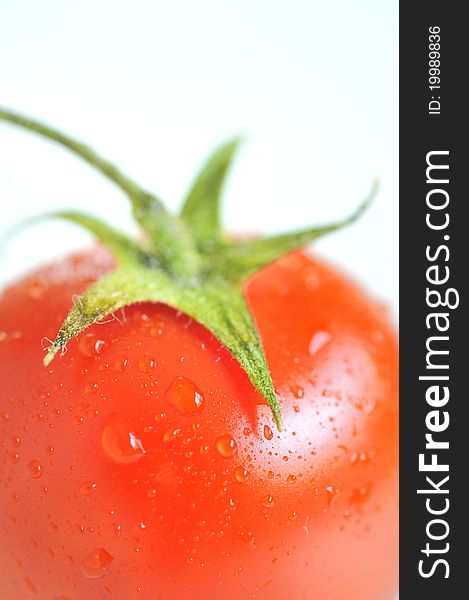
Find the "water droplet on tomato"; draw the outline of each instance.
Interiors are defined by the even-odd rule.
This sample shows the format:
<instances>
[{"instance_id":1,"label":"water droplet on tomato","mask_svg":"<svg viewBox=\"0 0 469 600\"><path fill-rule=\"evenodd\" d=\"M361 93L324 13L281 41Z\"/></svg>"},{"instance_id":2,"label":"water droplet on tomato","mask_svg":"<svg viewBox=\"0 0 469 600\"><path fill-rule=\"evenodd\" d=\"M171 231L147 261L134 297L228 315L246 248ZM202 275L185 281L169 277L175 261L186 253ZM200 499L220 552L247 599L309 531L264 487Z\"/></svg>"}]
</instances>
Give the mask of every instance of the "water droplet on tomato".
<instances>
[{"instance_id":1,"label":"water droplet on tomato","mask_svg":"<svg viewBox=\"0 0 469 600\"><path fill-rule=\"evenodd\" d=\"M235 455L237 451L237 443L230 434L226 434L216 439L216 448L220 455L224 457L231 457Z\"/></svg>"},{"instance_id":2,"label":"water droplet on tomato","mask_svg":"<svg viewBox=\"0 0 469 600\"><path fill-rule=\"evenodd\" d=\"M97 484L96 483L91 481L87 481L80 486L80 493L83 495L88 495L92 493L96 490L97 486Z\"/></svg>"},{"instance_id":3,"label":"water droplet on tomato","mask_svg":"<svg viewBox=\"0 0 469 600\"><path fill-rule=\"evenodd\" d=\"M12 436L12 442L13 446L18 447L21 445L21 440L18 436L14 436L13 438Z\"/></svg>"},{"instance_id":4,"label":"water droplet on tomato","mask_svg":"<svg viewBox=\"0 0 469 600\"><path fill-rule=\"evenodd\" d=\"M12 462L15 464L19 462L20 456L18 452L15 451L11 453L10 457Z\"/></svg>"},{"instance_id":5,"label":"water droplet on tomato","mask_svg":"<svg viewBox=\"0 0 469 600\"><path fill-rule=\"evenodd\" d=\"M246 532L240 532L238 535L239 539L245 543L250 543L255 544L255 539L254 534L251 530Z\"/></svg>"},{"instance_id":6,"label":"water droplet on tomato","mask_svg":"<svg viewBox=\"0 0 469 600\"><path fill-rule=\"evenodd\" d=\"M296 479L297 479L295 475L289 474L287 477L287 482L291 484L294 483L295 483Z\"/></svg>"},{"instance_id":7,"label":"water droplet on tomato","mask_svg":"<svg viewBox=\"0 0 469 600\"><path fill-rule=\"evenodd\" d=\"M309 348L308 349L311 356L313 356L318 352L329 342L331 337L329 333L325 331L317 331L313 335L309 344Z\"/></svg>"},{"instance_id":8,"label":"water droplet on tomato","mask_svg":"<svg viewBox=\"0 0 469 600\"><path fill-rule=\"evenodd\" d=\"M97 383L88 383L90 384L86 384L84 388L84 394L88 395L89 394L93 394L97 391L99 387Z\"/></svg>"},{"instance_id":9,"label":"water droplet on tomato","mask_svg":"<svg viewBox=\"0 0 469 600\"><path fill-rule=\"evenodd\" d=\"M365 501L369 496L370 494L370 487L362 487L354 489L350 497L350 503L353 504L358 504Z\"/></svg>"},{"instance_id":10,"label":"water droplet on tomato","mask_svg":"<svg viewBox=\"0 0 469 600\"><path fill-rule=\"evenodd\" d=\"M328 507L331 508L336 499L339 493L339 490L334 488L333 486L328 486L326 487L327 499Z\"/></svg>"},{"instance_id":11,"label":"water droplet on tomato","mask_svg":"<svg viewBox=\"0 0 469 600\"><path fill-rule=\"evenodd\" d=\"M147 357L142 357L139 361L138 365L140 371L146 373L150 373L156 366L156 362L154 359Z\"/></svg>"},{"instance_id":12,"label":"water droplet on tomato","mask_svg":"<svg viewBox=\"0 0 469 600\"><path fill-rule=\"evenodd\" d=\"M124 372L129 364L129 360L126 358L120 358L116 360L115 365L114 365L116 370L120 372Z\"/></svg>"},{"instance_id":13,"label":"water droplet on tomato","mask_svg":"<svg viewBox=\"0 0 469 600\"><path fill-rule=\"evenodd\" d=\"M120 533L121 535L122 528L121 524L117 523L113 523L109 526L109 530L111 534L115 537L119 537Z\"/></svg>"},{"instance_id":14,"label":"water droplet on tomato","mask_svg":"<svg viewBox=\"0 0 469 600\"><path fill-rule=\"evenodd\" d=\"M42 475L43 471L41 463L37 460L31 460L28 464L28 470L30 474L33 478L40 478Z\"/></svg>"},{"instance_id":15,"label":"water droplet on tomato","mask_svg":"<svg viewBox=\"0 0 469 600\"><path fill-rule=\"evenodd\" d=\"M50 456L54 453L54 449L55 450L53 446L46 446L45 451L46 454Z\"/></svg>"},{"instance_id":16,"label":"water droplet on tomato","mask_svg":"<svg viewBox=\"0 0 469 600\"><path fill-rule=\"evenodd\" d=\"M270 507L274 506L274 500L272 496L270 495L265 495L261 500L261 504L266 508L270 508Z\"/></svg>"},{"instance_id":17,"label":"water droplet on tomato","mask_svg":"<svg viewBox=\"0 0 469 600\"><path fill-rule=\"evenodd\" d=\"M19 497L18 493L14 492L11 492L10 496L10 500L13 502L18 502L19 498Z\"/></svg>"},{"instance_id":18,"label":"water droplet on tomato","mask_svg":"<svg viewBox=\"0 0 469 600\"><path fill-rule=\"evenodd\" d=\"M204 397L202 393L191 380L181 376L177 376L173 381L165 394L165 399L177 409L182 414L191 414L200 412L203 408L205 401Z\"/></svg>"},{"instance_id":19,"label":"water droplet on tomato","mask_svg":"<svg viewBox=\"0 0 469 600\"><path fill-rule=\"evenodd\" d=\"M113 556L104 549L102 548L96 548L89 553L83 560L81 564L82 570L86 578L93 579L100 578L105 575L107 569L113 560Z\"/></svg>"},{"instance_id":20,"label":"water droplet on tomato","mask_svg":"<svg viewBox=\"0 0 469 600\"><path fill-rule=\"evenodd\" d=\"M248 470L241 466L239 466L234 470L234 475L236 480L241 483L245 482L249 474Z\"/></svg>"},{"instance_id":21,"label":"water droplet on tomato","mask_svg":"<svg viewBox=\"0 0 469 600\"><path fill-rule=\"evenodd\" d=\"M32 580L28 577L24 577L24 582L26 586L33 594L37 594L37 589L35 585Z\"/></svg>"},{"instance_id":22,"label":"water droplet on tomato","mask_svg":"<svg viewBox=\"0 0 469 600\"><path fill-rule=\"evenodd\" d=\"M79 350L83 356L89 357L93 357L100 353L101 350L105 344L104 340L100 339L93 333L87 333L81 335L78 341L78 346Z\"/></svg>"},{"instance_id":23,"label":"water droplet on tomato","mask_svg":"<svg viewBox=\"0 0 469 600\"><path fill-rule=\"evenodd\" d=\"M264 435L265 438L270 441L273 437L273 433L271 429L268 425L264 425L263 431Z\"/></svg>"},{"instance_id":24,"label":"water droplet on tomato","mask_svg":"<svg viewBox=\"0 0 469 600\"><path fill-rule=\"evenodd\" d=\"M42 282L38 280L32 282L28 289L28 295L35 300L36 300L40 299L43 295L46 289L46 285Z\"/></svg>"},{"instance_id":25,"label":"water droplet on tomato","mask_svg":"<svg viewBox=\"0 0 469 600\"><path fill-rule=\"evenodd\" d=\"M289 519L291 520L295 520L297 517L297 512L293 510L289 514Z\"/></svg>"},{"instance_id":26,"label":"water droplet on tomato","mask_svg":"<svg viewBox=\"0 0 469 600\"><path fill-rule=\"evenodd\" d=\"M141 442L133 432L126 420L117 414L113 414L106 423L102 431L101 440L102 447L107 456L116 462L125 464L132 463L140 459L146 452Z\"/></svg>"},{"instance_id":27,"label":"water droplet on tomato","mask_svg":"<svg viewBox=\"0 0 469 600\"><path fill-rule=\"evenodd\" d=\"M304 394L304 388L299 385L294 385L290 387L290 388L295 398L299 399L303 398Z\"/></svg>"},{"instance_id":28,"label":"water droplet on tomato","mask_svg":"<svg viewBox=\"0 0 469 600\"><path fill-rule=\"evenodd\" d=\"M169 442L176 438L181 432L181 430L177 428L176 429L167 431L163 434L163 438L162 438L165 443Z\"/></svg>"}]
</instances>

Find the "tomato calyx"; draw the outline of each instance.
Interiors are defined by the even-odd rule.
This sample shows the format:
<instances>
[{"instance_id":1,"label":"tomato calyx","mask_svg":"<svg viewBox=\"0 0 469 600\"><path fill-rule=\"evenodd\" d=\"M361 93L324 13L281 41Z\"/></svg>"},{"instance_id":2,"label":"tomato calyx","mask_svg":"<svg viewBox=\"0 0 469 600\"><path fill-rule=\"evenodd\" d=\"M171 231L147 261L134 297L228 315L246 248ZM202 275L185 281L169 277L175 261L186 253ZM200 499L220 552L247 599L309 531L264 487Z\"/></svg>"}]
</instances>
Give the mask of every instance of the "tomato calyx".
<instances>
[{"instance_id":1,"label":"tomato calyx","mask_svg":"<svg viewBox=\"0 0 469 600\"><path fill-rule=\"evenodd\" d=\"M144 234L143 241L134 240L94 217L86 214L64 211L34 217L26 222L33 223L46 218L61 218L82 226L110 249L115 256L117 267L88 288L75 302L47 353L44 362L47 366L68 341L92 324L128 305L140 302L161 302L187 314L205 326L231 353L246 372L251 382L269 404L278 429L282 429L281 413L258 331L244 296L243 283L257 271L285 254L304 247L315 239L352 223L360 217L375 196L377 184L373 184L371 192L352 215L342 221L285 234L246 240L230 240L224 235L220 219L220 199L226 176L240 143L238 139L228 141L214 152L196 178L185 200L180 215L170 213L159 198L145 190L108 161L102 158L87 146L41 123L0 108L0 119L34 132L65 147L88 163L117 185L129 198L135 220Z\"/></svg>"}]
</instances>

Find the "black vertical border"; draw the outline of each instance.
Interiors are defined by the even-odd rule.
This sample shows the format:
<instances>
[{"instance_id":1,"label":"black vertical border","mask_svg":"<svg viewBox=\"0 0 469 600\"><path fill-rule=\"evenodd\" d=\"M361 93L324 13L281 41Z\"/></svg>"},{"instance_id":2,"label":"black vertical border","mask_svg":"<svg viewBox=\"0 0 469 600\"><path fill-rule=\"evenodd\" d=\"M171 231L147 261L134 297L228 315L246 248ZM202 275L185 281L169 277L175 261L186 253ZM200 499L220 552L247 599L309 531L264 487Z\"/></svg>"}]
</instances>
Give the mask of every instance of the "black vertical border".
<instances>
[{"instance_id":1,"label":"black vertical border","mask_svg":"<svg viewBox=\"0 0 469 600\"><path fill-rule=\"evenodd\" d=\"M464 375L469 372L469 329L466 316L467 281L469 277L469 194L465 180L467 175L469 124L466 115L469 105L465 90L469 77L469 23L462 17L464 3L430 0L426 2L400 2L400 87L399 92L400 132L400 382L400 600L448 600L469 598L469 575L467 525L469 521L469 423L468 418L469 388ZM425 579L418 574L418 562L426 556L421 552L428 540L425 529L432 517L425 509L425 496L417 495L417 489L425 487L425 474L418 471L418 454L424 451L426 427L425 416L430 409L425 400L426 383L417 379L425 370L426 340L429 334L425 321L426 314L431 311L426 305L426 270L429 265L425 256L426 246L442 243L443 232L430 231L426 225L426 154L433 150L449 150L450 223L448 230L450 255L450 285L460 292L460 306L450 312L450 399L447 408L450 414L450 427L440 438L449 440L450 448L441 455L448 459L450 467L449 492L450 508L445 517L450 527L448 538L439 544L450 543L448 554L432 556L447 558L450 568L449 579L444 577L445 569L439 567L433 576ZM428 35L430 26L439 26L441 30L441 94L441 115L428 115L428 103L431 98L428 79Z\"/></svg>"}]
</instances>

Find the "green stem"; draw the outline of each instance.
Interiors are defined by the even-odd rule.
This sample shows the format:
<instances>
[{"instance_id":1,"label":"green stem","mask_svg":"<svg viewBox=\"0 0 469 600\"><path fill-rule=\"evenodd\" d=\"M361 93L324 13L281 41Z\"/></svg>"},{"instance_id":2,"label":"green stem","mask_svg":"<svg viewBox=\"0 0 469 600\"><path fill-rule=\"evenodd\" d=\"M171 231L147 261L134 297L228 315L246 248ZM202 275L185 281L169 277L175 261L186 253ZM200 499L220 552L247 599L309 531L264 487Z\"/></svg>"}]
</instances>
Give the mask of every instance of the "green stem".
<instances>
[{"instance_id":1,"label":"green stem","mask_svg":"<svg viewBox=\"0 0 469 600\"><path fill-rule=\"evenodd\" d=\"M38 134L51 140L65 147L80 157L94 167L123 190L126 194L132 198L143 192L142 188L119 170L116 166L101 157L85 144L72 139L58 131L48 126L33 120L0 108L0 119L11 123Z\"/></svg>"},{"instance_id":2,"label":"green stem","mask_svg":"<svg viewBox=\"0 0 469 600\"><path fill-rule=\"evenodd\" d=\"M48 126L10 111L0 108L0 119L34 132L63 146L81 158L113 182L123 191L127 194L131 202L134 216L136 220L148 236L154 251L164 268L175 275L192 277L197 274L199 263L193 239L186 225L177 217L169 213L159 199L146 191L131 179L124 174L112 163L101 157L86 145L71 138Z\"/></svg>"}]
</instances>

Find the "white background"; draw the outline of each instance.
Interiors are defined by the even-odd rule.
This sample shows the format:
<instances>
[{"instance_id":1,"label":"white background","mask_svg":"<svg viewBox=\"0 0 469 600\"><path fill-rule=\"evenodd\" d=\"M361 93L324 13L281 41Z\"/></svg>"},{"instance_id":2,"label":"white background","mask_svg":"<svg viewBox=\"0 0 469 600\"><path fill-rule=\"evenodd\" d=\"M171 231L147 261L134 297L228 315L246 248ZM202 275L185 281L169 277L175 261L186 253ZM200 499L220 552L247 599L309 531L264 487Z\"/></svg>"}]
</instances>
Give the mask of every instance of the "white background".
<instances>
[{"instance_id":1,"label":"white background","mask_svg":"<svg viewBox=\"0 0 469 600\"><path fill-rule=\"evenodd\" d=\"M176 209L199 163L218 143L235 134L244 134L246 141L230 177L225 197L224 219L231 231L275 232L341 218L352 211L367 192L374 175L382 180L378 199L358 225L316 243L317 251L350 273L397 314L398 223L397 192L397 2L393 0L283 0L218 0L124 1L2 0L0 7L0 103L50 123L88 142ZM57 208L82 208L132 232L126 197L86 166L54 145L0 123L0 232L29 215ZM35 264L90 243L88 235L70 225L55 223L36 227L19 236L0 254L0 282L10 280Z\"/></svg>"}]
</instances>

